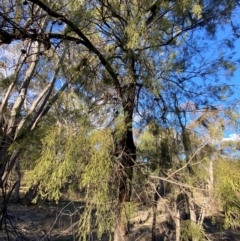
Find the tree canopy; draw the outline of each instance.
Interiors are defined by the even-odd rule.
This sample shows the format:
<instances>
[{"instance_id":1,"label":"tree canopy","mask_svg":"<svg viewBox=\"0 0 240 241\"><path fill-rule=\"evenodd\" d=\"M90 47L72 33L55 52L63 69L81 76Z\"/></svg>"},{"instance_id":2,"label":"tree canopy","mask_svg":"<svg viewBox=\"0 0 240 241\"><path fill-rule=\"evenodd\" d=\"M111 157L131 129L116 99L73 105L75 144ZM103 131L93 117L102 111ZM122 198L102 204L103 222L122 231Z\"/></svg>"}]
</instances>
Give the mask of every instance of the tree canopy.
<instances>
[{"instance_id":1,"label":"tree canopy","mask_svg":"<svg viewBox=\"0 0 240 241\"><path fill-rule=\"evenodd\" d=\"M1 127L0 162L1 186L4 187L10 173L18 159L21 166L29 171L29 184L37 188L40 196L58 200L64 187L71 180L79 190L83 190L85 206L82 218L79 222L80 237L86 240L91 229L97 227L99 236L106 232L113 234L115 241L125 241L129 240L131 214L137 204L132 201L135 180L141 177L141 182L152 182L153 191L160 196L165 196L159 189L169 183L176 203L181 199L187 204L187 210L185 219L180 215L181 206L175 205L175 214L180 216L174 221L177 228L177 219L184 220L188 230L194 229L199 234L194 236L194 232L182 233L186 240L200 240L202 233L202 222L205 217L199 218L194 203L195 188L202 191L206 182L212 186L212 159L219 159L222 163L222 156L218 147L225 129L238 123L236 103L232 104L229 98L233 96L234 88L230 81L239 63L235 55L234 43L240 36L238 19L239 15L239 2L234 0L197 1L187 0L166 1L162 0L128 0L124 1L108 0L74 0L70 1L34 0L14 1L3 0L0 9L0 87L1 91L0 120ZM5 204L10 198L12 190L4 192ZM231 165L224 162L215 169L225 175L221 167ZM230 200L224 207L229 211ZM238 180L234 178L238 190ZM222 197L222 190L218 194Z\"/></svg>"}]
</instances>

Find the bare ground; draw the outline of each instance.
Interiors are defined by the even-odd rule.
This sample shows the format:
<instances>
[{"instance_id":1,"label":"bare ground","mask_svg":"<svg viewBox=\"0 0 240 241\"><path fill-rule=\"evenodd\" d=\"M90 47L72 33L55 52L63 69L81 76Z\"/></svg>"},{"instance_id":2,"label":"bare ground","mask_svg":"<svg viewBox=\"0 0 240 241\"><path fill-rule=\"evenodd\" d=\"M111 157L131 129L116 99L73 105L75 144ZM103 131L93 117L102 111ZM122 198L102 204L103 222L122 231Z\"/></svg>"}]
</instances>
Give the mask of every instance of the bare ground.
<instances>
[{"instance_id":1,"label":"bare ground","mask_svg":"<svg viewBox=\"0 0 240 241\"><path fill-rule=\"evenodd\" d=\"M7 240L12 241L18 240L25 241L48 241L52 240L63 241L77 240L77 235L74 231L77 224L77 220L79 219L79 213L80 203L66 202L57 204L48 202L41 205L24 206L19 204L10 204L8 208L6 223L3 226L3 230L0 231L0 240L3 241Z\"/></svg>"},{"instance_id":2,"label":"bare ground","mask_svg":"<svg viewBox=\"0 0 240 241\"><path fill-rule=\"evenodd\" d=\"M73 241L78 240L76 231L77 225L77 221L80 217L81 202L61 202L58 204L47 202L45 202L37 205L25 206L18 204L9 204L6 221L0 233L0 240L3 241L7 240L10 241ZM131 236L133 241L151 241L151 227L152 217L151 208L144 208L137 212L136 216L132 221L132 231ZM221 231L216 226L212 224L211 220L208 218L205 224L206 234L206 240L219 241L240 241L240 231L234 230ZM157 227L162 230L166 227L165 223L166 221L164 216L160 211L158 214L158 222ZM164 237L158 237L158 241L175 241L166 231ZM89 237L89 241L97 241L96 235L94 233ZM107 236L100 239L103 241L107 240Z\"/></svg>"}]
</instances>

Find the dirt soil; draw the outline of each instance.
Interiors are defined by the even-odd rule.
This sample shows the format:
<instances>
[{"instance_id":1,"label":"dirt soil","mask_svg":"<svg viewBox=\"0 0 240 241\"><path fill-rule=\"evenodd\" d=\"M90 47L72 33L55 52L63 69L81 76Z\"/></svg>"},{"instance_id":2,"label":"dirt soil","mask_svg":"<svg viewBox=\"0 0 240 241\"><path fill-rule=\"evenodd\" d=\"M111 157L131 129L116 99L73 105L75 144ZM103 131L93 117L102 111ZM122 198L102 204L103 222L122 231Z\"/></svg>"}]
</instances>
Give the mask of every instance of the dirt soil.
<instances>
[{"instance_id":1,"label":"dirt soil","mask_svg":"<svg viewBox=\"0 0 240 241\"><path fill-rule=\"evenodd\" d=\"M46 202L39 205L25 206L18 204L9 204L8 208L7 217L3 230L0 231L0 240L3 241L7 240L10 241L54 241L52 240L61 241L68 241L77 240L77 235L75 231L79 217L79 212L81 205L80 203L68 202L62 202L58 204Z\"/></svg>"},{"instance_id":2,"label":"dirt soil","mask_svg":"<svg viewBox=\"0 0 240 241\"><path fill-rule=\"evenodd\" d=\"M80 218L81 202L61 202L58 204L47 202L41 204L29 206L25 206L18 204L9 204L6 221L0 233L0 241L73 241L78 240L76 231L77 227L77 221ZM151 241L151 227L152 217L151 208L138 211L136 217L132 223L132 228L131 239L134 241ZM206 240L219 241L240 241L240 231L233 230L221 231L208 220L205 222ZM157 227L164 229L162 225L166 222L161 212L158 217L159 222ZM172 237L168 236L166 231L166 237L158 237L158 241L175 241ZM94 233L89 237L89 241L100 241ZM108 241L107 237L103 237L101 241Z\"/></svg>"}]
</instances>

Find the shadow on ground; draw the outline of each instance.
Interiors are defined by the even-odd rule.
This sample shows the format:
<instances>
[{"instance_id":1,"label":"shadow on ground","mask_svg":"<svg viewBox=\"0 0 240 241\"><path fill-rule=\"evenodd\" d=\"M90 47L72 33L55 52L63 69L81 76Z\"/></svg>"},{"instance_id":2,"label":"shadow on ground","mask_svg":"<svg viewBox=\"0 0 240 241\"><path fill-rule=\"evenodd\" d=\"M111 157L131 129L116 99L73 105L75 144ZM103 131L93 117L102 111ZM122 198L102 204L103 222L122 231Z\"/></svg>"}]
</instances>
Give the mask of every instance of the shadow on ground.
<instances>
[{"instance_id":1,"label":"shadow on ground","mask_svg":"<svg viewBox=\"0 0 240 241\"><path fill-rule=\"evenodd\" d=\"M61 202L57 204L50 202L45 202L40 205L25 206L18 204L9 204L6 221L3 226L2 230L0 230L0 240L3 241L69 241L74 241L78 240L76 230L83 206L83 204L79 202ZM143 212L139 211L137 218L132 224L132 230L130 235L132 241L152 241L151 230L151 225L152 219L151 212ZM236 230L228 230L226 231L222 230L208 218L204 224L204 226L206 233L206 240L217 241L240 241L240 231ZM175 241L173 227L170 227L165 218L159 218L159 222L156 226L158 235L155 241ZM108 241L108 237L104 236L99 240L94 232L89 237L89 241Z\"/></svg>"}]
</instances>

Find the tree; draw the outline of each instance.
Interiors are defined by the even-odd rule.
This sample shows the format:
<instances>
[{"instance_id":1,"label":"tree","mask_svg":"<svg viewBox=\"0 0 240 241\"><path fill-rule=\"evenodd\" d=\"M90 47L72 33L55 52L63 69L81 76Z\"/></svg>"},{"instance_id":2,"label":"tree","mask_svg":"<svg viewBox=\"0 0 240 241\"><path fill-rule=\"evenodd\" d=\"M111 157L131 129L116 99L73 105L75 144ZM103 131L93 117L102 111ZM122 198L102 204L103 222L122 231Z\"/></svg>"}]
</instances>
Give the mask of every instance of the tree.
<instances>
[{"instance_id":1,"label":"tree","mask_svg":"<svg viewBox=\"0 0 240 241\"><path fill-rule=\"evenodd\" d=\"M32 122L25 128L32 129L44 114L48 112L49 108L55 100L54 96L49 98L58 88L56 79L64 82L62 89L73 87L86 104L96 106L94 117L98 116L98 126L111 127L115 148L111 156L116 164L117 202L115 207L116 215L114 237L115 241L129 241L129 232L127 222L128 217L123 217L124 211L131 199L131 183L136 160L136 147L134 141L133 131L135 118L140 116L142 129L150 119L154 119L166 126L177 119L180 126L176 130L181 129L184 150L187 162L191 155L185 121L186 111L180 106L187 101L191 101L199 106L204 105L204 101L219 100L231 90L226 84L216 83L219 74L223 72L230 76L235 69L235 65L229 56L221 54L225 49L232 46L233 41L228 39L215 46L219 55L210 55L209 49L220 26L225 26L231 19L238 4L236 1L193 1L189 0L177 1L134 1L119 2L114 0L78 1L61 1L55 2L49 1L29 0L22 3L9 1L2 7L0 15L1 20L0 24L1 44L14 44L15 40L26 40L33 47L30 52L31 60L25 74L25 80L11 111L8 127L6 134L10 144L22 133L14 126L21 126L16 117L21 112L29 85L37 66L41 66L44 56L53 66L56 60L50 56L60 57L59 68L55 68L56 75L50 74L44 77L48 79L54 76L49 88L32 103L33 107L40 106L36 116L32 111L37 108L30 108ZM237 35L237 24L232 21L232 28ZM109 110L106 116L101 115L105 110ZM8 146L0 150L6 153ZM6 158L2 163L10 163ZM68 55L62 55L66 49ZM192 168L188 165L189 173ZM23 20L19 21L19 15ZM21 51L25 55L27 51ZM6 106L6 100L2 106Z\"/></svg>"}]
</instances>

